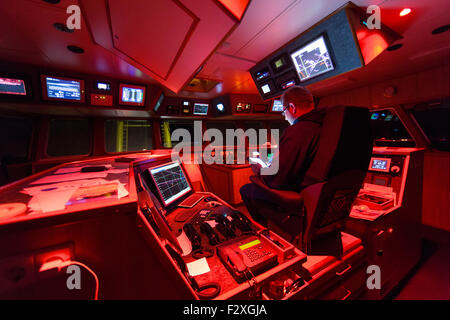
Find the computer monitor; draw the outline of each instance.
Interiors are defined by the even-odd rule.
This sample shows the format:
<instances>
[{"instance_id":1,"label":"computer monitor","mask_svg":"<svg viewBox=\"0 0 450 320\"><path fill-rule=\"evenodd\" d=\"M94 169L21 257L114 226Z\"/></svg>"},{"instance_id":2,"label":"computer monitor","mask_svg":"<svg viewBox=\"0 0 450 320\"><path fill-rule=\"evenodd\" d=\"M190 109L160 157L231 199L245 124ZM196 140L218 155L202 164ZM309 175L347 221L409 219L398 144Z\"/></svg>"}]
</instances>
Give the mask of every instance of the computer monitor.
<instances>
[{"instance_id":1,"label":"computer monitor","mask_svg":"<svg viewBox=\"0 0 450 320\"><path fill-rule=\"evenodd\" d=\"M275 99L273 101L272 108L272 112L282 112L283 110L283 105L281 100Z\"/></svg>"},{"instance_id":2,"label":"computer monitor","mask_svg":"<svg viewBox=\"0 0 450 320\"><path fill-rule=\"evenodd\" d=\"M208 114L208 110L209 104L199 103L195 103L194 106L193 114L196 115L206 115Z\"/></svg>"},{"instance_id":3,"label":"computer monitor","mask_svg":"<svg viewBox=\"0 0 450 320\"><path fill-rule=\"evenodd\" d=\"M305 81L312 78L317 76L334 70L334 67L330 55L328 48L325 42L324 36L320 36L320 37L312 41L306 45L300 48L291 54L292 60L300 77L300 81Z\"/></svg>"},{"instance_id":4,"label":"computer monitor","mask_svg":"<svg viewBox=\"0 0 450 320\"><path fill-rule=\"evenodd\" d=\"M181 198L185 195L191 192L192 189L189 183L179 162L175 160L175 162L168 163L148 169L149 173L152 178L158 192L159 196L165 207L173 203L177 200Z\"/></svg>"},{"instance_id":5,"label":"computer monitor","mask_svg":"<svg viewBox=\"0 0 450 320\"><path fill-rule=\"evenodd\" d=\"M25 96L27 95L25 82L23 79L19 79L5 78L0 77L0 94L7 95L18 95Z\"/></svg>"},{"instance_id":6,"label":"computer monitor","mask_svg":"<svg viewBox=\"0 0 450 320\"><path fill-rule=\"evenodd\" d=\"M41 75L41 79L43 92L43 100L55 100L75 102L85 102L84 87L84 80L80 80L76 79L61 77Z\"/></svg>"}]
</instances>

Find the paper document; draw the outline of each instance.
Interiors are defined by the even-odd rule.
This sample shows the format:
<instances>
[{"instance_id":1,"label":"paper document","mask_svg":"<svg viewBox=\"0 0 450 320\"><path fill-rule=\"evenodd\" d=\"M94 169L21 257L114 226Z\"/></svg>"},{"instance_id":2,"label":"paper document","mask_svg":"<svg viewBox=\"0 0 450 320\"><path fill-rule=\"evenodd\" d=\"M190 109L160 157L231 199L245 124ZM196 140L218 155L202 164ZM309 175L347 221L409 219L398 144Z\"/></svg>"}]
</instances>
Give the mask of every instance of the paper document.
<instances>
[{"instance_id":1,"label":"paper document","mask_svg":"<svg viewBox=\"0 0 450 320\"><path fill-rule=\"evenodd\" d=\"M202 258L186 264L188 269L188 271L191 276L195 276L210 272L210 269L208 264L206 258Z\"/></svg>"}]
</instances>

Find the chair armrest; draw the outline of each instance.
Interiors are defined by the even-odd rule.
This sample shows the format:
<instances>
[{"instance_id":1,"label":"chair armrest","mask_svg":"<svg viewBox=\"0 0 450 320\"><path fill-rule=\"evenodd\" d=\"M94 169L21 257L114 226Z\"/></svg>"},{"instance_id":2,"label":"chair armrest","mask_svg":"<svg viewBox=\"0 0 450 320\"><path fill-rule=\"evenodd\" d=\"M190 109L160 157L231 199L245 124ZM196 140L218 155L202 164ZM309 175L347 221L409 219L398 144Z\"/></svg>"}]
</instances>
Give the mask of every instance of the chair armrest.
<instances>
[{"instance_id":1,"label":"chair armrest","mask_svg":"<svg viewBox=\"0 0 450 320\"><path fill-rule=\"evenodd\" d=\"M302 207L303 203L303 197L298 193L293 191L281 190L271 188L264 183L260 177L256 176L250 176L250 180L259 187L259 188L265 195L269 201L274 203L281 207L286 209L289 211L298 211Z\"/></svg>"}]
</instances>

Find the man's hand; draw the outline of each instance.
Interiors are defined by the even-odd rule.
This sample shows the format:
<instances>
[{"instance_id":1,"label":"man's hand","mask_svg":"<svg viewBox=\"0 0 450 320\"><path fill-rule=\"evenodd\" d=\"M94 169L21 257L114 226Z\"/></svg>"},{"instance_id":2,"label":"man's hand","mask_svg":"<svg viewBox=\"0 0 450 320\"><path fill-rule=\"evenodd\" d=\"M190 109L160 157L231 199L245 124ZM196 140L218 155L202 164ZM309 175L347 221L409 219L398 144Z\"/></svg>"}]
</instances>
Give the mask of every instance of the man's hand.
<instances>
[{"instance_id":1,"label":"man's hand","mask_svg":"<svg viewBox=\"0 0 450 320\"><path fill-rule=\"evenodd\" d=\"M260 175L261 165L257 163L253 163L252 165L251 163L251 168L254 175L258 176Z\"/></svg>"}]
</instances>

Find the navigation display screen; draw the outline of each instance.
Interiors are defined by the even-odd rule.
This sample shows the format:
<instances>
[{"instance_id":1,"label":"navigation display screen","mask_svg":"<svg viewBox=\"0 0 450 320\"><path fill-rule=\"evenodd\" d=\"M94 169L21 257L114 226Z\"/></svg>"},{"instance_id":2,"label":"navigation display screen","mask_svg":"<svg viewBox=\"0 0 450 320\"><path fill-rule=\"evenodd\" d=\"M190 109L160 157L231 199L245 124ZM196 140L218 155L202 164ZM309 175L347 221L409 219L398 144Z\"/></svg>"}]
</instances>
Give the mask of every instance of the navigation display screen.
<instances>
[{"instance_id":1,"label":"navigation display screen","mask_svg":"<svg viewBox=\"0 0 450 320\"><path fill-rule=\"evenodd\" d=\"M327 47L323 35L321 37L315 40L301 48L291 54L292 61L293 61L301 81L304 81L328 72L334 70L334 67Z\"/></svg>"},{"instance_id":2,"label":"navigation display screen","mask_svg":"<svg viewBox=\"0 0 450 320\"><path fill-rule=\"evenodd\" d=\"M173 162L171 163L149 169L152 178L154 182L162 201L163 201L165 206L166 206L180 198L192 190L183 171L181 167L179 162Z\"/></svg>"},{"instance_id":3,"label":"navigation display screen","mask_svg":"<svg viewBox=\"0 0 450 320\"><path fill-rule=\"evenodd\" d=\"M195 103L194 106L193 114L196 115L206 115L208 114L208 110L209 104Z\"/></svg>"},{"instance_id":4,"label":"navigation display screen","mask_svg":"<svg viewBox=\"0 0 450 320\"><path fill-rule=\"evenodd\" d=\"M79 80L64 78L57 77L43 76L44 99L48 99L63 100L83 102L84 100L84 80Z\"/></svg>"},{"instance_id":5,"label":"navigation display screen","mask_svg":"<svg viewBox=\"0 0 450 320\"><path fill-rule=\"evenodd\" d=\"M120 94L119 96L120 100L120 104L127 105L144 106L145 98L145 87L141 86L131 85L125 84L121 84L120 87Z\"/></svg>"},{"instance_id":6,"label":"navigation display screen","mask_svg":"<svg viewBox=\"0 0 450 320\"><path fill-rule=\"evenodd\" d=\"M18 79L0 78L0 94L21 95L25 96L26 94L26 89L24 80Z\"/></svg>"}]
</instances>

